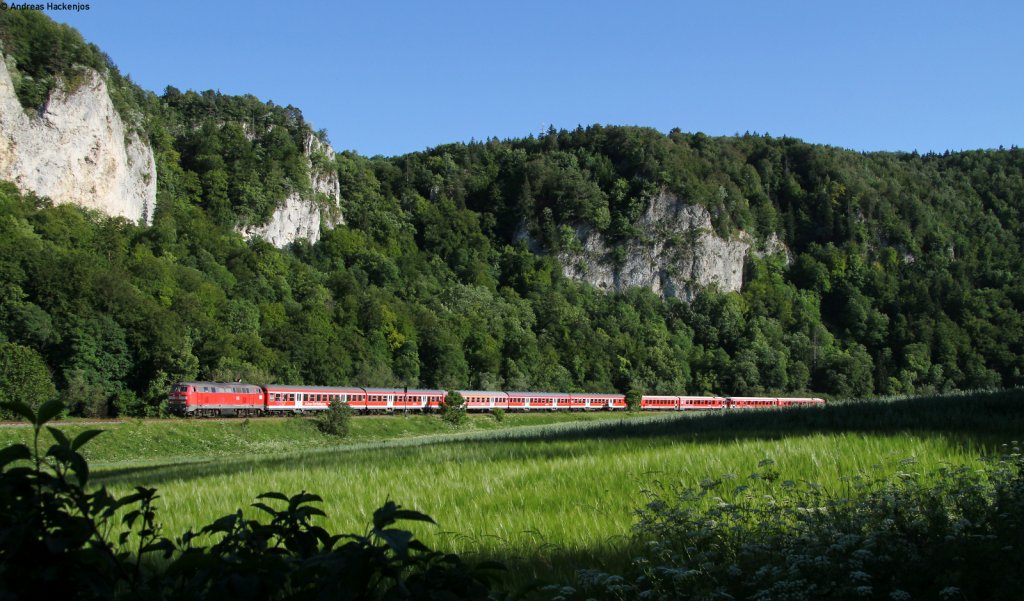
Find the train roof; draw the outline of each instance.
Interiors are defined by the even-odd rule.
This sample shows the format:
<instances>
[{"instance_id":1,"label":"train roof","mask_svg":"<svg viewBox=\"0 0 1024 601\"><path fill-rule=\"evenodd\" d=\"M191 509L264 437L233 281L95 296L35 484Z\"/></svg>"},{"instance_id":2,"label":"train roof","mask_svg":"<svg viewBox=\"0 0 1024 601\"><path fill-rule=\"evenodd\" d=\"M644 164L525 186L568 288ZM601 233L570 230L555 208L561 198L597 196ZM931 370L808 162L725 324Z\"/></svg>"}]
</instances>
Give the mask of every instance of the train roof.
<instances>
[{"instance_id":1,"label":"train roof","mask_svg":"<svg viewBox=\"0 0 1024 601\"><path fill-rule=\"evenodd\" d=\"M539 392L510 391L506 393L510 396L523 396L538 397L567 398L571 395L568 393L561 393Z\"/></svg>"},{"instance_id":2,"label":"train roof","mask_svg":"<svg viewBox=\"0 0 1024 601\"><path fill-rule=\"evenodd\" d=\"M235 386L239 387L244 386L259 388L259 385L242 382L226 382L204 381L183 381L173 384L176 386L182 385L191 386L213 386L224 387Z\"/></svg>"},{"instance_id":3,"label":"train roof","mask_svg":"<svg viewBox=\"0 0 1024 601\"><path fill-rule=\"evenodd\" d=\"M363 388L368 393L404 393L407 391L403 388ZM446 394L446 391L442 390L422 389L412 389L408 389L408 393L413 394L421 394L425 393L430 394Z\"/></svg>"},{"instance_id":4,"label":"train roof","mask_svg":"<svg viewBox=\"0 0 1024 601\"><path fill-rule=\"evenodd\" d=\"M327 386L297 385L270 384L262 386L269 391L305 391L328 392L334 391L353 392L363 392L363 389L358 387L349 387L339 386L335 387Z\"/></svg>"}]
</instances>

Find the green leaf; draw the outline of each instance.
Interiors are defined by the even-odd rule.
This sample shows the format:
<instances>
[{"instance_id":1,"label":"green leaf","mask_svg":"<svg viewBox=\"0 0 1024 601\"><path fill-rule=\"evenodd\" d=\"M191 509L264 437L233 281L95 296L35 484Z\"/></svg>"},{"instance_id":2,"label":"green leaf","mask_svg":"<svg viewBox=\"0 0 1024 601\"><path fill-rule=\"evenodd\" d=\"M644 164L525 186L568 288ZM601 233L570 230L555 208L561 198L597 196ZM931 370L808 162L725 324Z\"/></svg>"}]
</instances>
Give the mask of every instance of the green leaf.
<instances>
[{"instance_id":1,"label":"green leaf","mask_svg":"<svg viewBox=\"0 0 1024 601\"><path fill-rule=\"evenodd\" d=\"M257 502L250 505L253 507L261 510L271 515L277 515L278 512L264 503Z\"/></svg>"},{"instance_id":2,"label":"green leaf","mask_svg":"<svg viewBox=\"0 0 1024 601\"><path fill-rule=\"evenodd\" d=\"M93 438L104 432L104 430L87 430L80 433L74 440L71 445L71 448L76 451Z\"/></svg>"},{"instance_id":3,"label":"green leaf","mask_svg":"<svg viewBox=\"0 0 1024 601\"><path fill-rule=\"evenodd\" d=\"M60 430L51 426L47 426L47 429L60 446L65 447L70 447L70 441L66 435Z\"/></svg>"},{"instance_id":4,"label":"green leaf","mask_svg":"<svg viewBox=\"0 0 1024 601\"><path fill-rule=\"evenodd\" d=\"M303 491L289 499L289 505L292 510L302 504L312 502L322 502L322 498L315 494Z\"/></svg>"},{"instance_id":5,"label":"green leaf","mask_svg":"<svg viewBox=\"0 0 1024 601\"><path fill-rule=\"evenodd\" d=\"M11 463L20 460L26 460L31 459L31 451L27 445L21 444L13 444L0 450L0 469Z\"/></svg>"},{"instance_id":6,"label":"green leaf","mask_svg":"<svg viewBox=\"0 0 1024 601\"><path fill-rule=\"evenodd\" d=\"M49 400L42 404L36 417L35 424L38 427L58 416L65 408L64 404L58 400Z\"/></svg>"},{"instance_id":7,"label":"green leaf","mask_svg":"<svg viewBox=\"0 0 1024 601\"><path fill-rule=\"evenodd\" d=\"M266 498L279 500L287 502L289 500L287 496L282 493L278 492L267 492L257 496L257 499L261 499Z\"/></svg>"},{"instance_id":8,"label":"green leaf","mask_svg":"<svg viewBox=\"0 0 1024 601\"><path fill-rule=\"evenodd\" d=\"M407 557L409 544L413 537L411 532L397 529L375 530L375 534L379 537L401 558Z\"/></svg>"},{"instance_id":9,"label":"green leaf","mask_svg":"<svg viewBox=\"0 0 1024 601\"><path fill-rule=\"evenodd\" d=\"M395 520L408 520L428 522L433 524L437 524L429 515L413 510L400 509L395 511L393 516Z\"/></svg>"},{"instance_id":10,"label":"green leaf","mask_svg":"<svg viewBox=\"0 0 1024 601\"><path fill-rule=\"evenodd\" d=\"M70 462L71 464L71 468L75 474L78 480L79 486L83 487L87 484L89 476L89 469L87 461L85 460L83 456L77 453L72 453Z\"/></svg>"},{"instance_id":11,"label":"green leaf","mask_svg":"<svg viewBox=\"0 0 1024 601\"><path fill-rule=\"evenodd\" d=\"M374 511L373 519L374 529L382 529L386 526L393 524L395 521L395 514L398 510L398 507L393 501L387 500L384 505Z\"/></svg>"},{"instance_id":12,"label":"green leaf","mask_svg":"<svg viewBox=\"0 0 1024 601\"><path fill-rule=\"evenodd\" d=\"M26 404L16 401L3 402L3 406L13 412L30 422L35 423L36 416L31 408Z\"/></svg>"},{"instance_id":13,"label":"green leaf","mask_svg":"<svg viewBox=\"0 0 1024 601\"><path fill-rule=\"evenodd\" d=\"M162 554L165 559L170 557L176 549L172 541L162 537L142 547L139 552L140 554L144 554L157 551L162 552Z\"/></svg>"}]
</instances>

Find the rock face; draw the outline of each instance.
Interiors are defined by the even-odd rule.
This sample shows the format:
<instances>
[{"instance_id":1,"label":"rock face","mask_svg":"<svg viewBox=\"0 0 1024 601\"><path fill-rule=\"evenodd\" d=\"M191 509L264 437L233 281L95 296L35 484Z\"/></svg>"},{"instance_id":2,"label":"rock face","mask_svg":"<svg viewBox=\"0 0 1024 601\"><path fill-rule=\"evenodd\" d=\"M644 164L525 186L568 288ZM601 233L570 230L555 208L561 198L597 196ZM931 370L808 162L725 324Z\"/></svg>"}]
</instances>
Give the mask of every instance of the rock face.
<instances>
[{"instance_id":1,"label":"rock face","mask_svg":"<svg viewBox=\"0 0 1024 601\"><path fill-rule=\"evenodd\" d=\"M651 199L648 209L636 224L636 228L643 233L640 238L630 241L617 251L609 247L602 235L586 226L577 227L576 234L579 245L571 249L561 251L558 256L566 276L589 283L599 288L619 292L632 287L647 287L664 297L676 297L689 302L702 287L715 283L724 291L738 291L742 288L743 263L752 243L749 235L742 233L734 241L721 238L714 233L709 212L701 206L685 204L672 194L663 192Z\"/></svg>"},{"instance_id":2,"label":"rock face","mask_svg":"<svg viewBox=\"0 0 1024 601\"><path fill-rule=\"evenodd\" d=\"M306 199L295 193L288 196L282 205L278 206L267 223L263 225L246 227L238 230L247 237L260 237L278 248L283 247L303 237L313 243L319 240L321 233L321 226L334 227L345 222L340 210L340 184L336 170L321 165L321 161L326 160L333 164L334 154L332 147L311 134L306 140L304 147L304 153L310 162L310 183L314 198Z\"/></svg>"},{"instance_id":3,"label":"rock face","mask_svg":"<svg viewBox=\"0 0 1024 601\"><path fill-rule=\"evenodd\" d=\"M14 182L22 190L48 197L56 204L71 203L138 222L151 223L156 199L156 169L152 148L134 132L126 132L125 124L111 102L104 78L93 70L87 72L81 85L70 91L58 85L38 115L28 115L19 103L6 62L0 59L0 178Z\"/></svg>"}]
</instances>

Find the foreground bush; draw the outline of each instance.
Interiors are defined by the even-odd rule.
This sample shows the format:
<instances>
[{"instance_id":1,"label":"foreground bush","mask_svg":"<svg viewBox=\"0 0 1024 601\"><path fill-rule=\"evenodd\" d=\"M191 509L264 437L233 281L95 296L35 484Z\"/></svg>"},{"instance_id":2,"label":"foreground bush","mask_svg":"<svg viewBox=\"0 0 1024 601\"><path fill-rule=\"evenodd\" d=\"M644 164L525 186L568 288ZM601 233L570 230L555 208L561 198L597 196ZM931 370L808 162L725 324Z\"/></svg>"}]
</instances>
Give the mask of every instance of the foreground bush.
<instances>
[{"instance_id":1,"label":"foreground bush","mask_svg":"<svg viewBox=\"0 0 1024 601\"><path fill-rule=\"evenodd\" d=\"M156 489L138 487L133 495L117 499L104 488L89 491L89 466L78 450L101 431L85 431L71 441L58 428L46 427L55 442L44 452L39 449L44 424L64 409L60 402L50 401L35 413L23 403L8 404L7 409L33 422L34 447L16 443L0 451L0 598L103 599L418 599L422 598L487 599L490 593L489 573L499 565L468 566L459 557L431 551L408 531L393 527L399 520L432 521L429 516L388 503L375 512L372 525L365 535L332 535L313 523L323 512L312 505L322 499L306 492L289 497L279 493L264 493L254 505L266 520L246 519L240 510L173 541L161 535L156 518Z\"/></svg>"},{"instance_id":2,"label":"foreground bush","mask_svg":"<svg viewBox=\"0 0 1024 601\"><path fill-rule=\"evenodd\" d=\"M769 460L764 461L748 483L738 486L732 477L710 480L692 488L663 488L641 512L636 531L644 550L633 562L634 572L625 576L585 570L577 574L582 590L562 589L559 596L594 596L618 599L869 599L888 600L929 599L1024 599L1024 462L1018 448L1011 449L1002 459L989 462L982 470L955 466L924 475L916 474L910 461L888 478L853 478L844 492L826 491L813 484L782 481Z\"/></svg>"}]
</instances>

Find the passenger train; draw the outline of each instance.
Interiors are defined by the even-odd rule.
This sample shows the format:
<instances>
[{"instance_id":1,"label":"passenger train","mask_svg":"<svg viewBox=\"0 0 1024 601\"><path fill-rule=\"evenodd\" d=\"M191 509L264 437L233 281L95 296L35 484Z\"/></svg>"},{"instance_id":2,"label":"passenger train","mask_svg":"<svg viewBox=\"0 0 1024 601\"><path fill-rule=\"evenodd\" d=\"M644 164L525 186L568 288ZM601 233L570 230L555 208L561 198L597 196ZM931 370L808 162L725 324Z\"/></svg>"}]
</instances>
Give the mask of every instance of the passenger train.
<instances>
[{"instance_id":1,"label":"passenger train","mask_svg":"<svg viewBox=\"0 0 1024 601\"><path fill-rule=\"evenodd\" d=\"M183 416L252 416L305 414L325 411L333 400L341 401L358 413L439 412L445 405L448 392L441 390L382 388L267 385L196 381L176 383L168 397L168 412ZM623 394L477 391L459 391L469 412L486 412L498 409L510 412L620 410L628 408ZM640 409L646 411L690 411L823 405L826 401L820 398L684 396L666 395L643 395L640 401Z\"/></svg>"}]
</instances>

